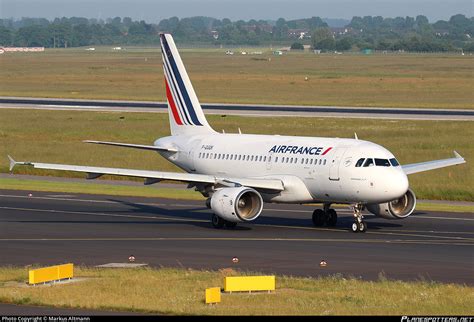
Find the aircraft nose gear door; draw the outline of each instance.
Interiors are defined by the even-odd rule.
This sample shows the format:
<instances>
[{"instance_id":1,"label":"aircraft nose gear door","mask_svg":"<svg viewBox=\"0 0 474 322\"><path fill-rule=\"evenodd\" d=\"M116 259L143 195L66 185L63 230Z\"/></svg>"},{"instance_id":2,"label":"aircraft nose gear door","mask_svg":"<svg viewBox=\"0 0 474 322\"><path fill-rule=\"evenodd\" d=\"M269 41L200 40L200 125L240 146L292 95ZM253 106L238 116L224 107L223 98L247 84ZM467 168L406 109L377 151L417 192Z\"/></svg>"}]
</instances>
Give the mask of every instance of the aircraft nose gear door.
<instances>
[{"instance_id":1,"label":"aircraft nose gear door","mask_svg":"<svg viewBox=\"0 0 474 322\"><path fill-rule=\"evenodd\" d=\"M339 166L341 162L342 158L344 154L347 149L346 147L340 147L335 149L333 156L329 159L330 164L329 171L329 179L332 180L337 181L340 179L339 174Z\"/></svg>"}]
</instances>

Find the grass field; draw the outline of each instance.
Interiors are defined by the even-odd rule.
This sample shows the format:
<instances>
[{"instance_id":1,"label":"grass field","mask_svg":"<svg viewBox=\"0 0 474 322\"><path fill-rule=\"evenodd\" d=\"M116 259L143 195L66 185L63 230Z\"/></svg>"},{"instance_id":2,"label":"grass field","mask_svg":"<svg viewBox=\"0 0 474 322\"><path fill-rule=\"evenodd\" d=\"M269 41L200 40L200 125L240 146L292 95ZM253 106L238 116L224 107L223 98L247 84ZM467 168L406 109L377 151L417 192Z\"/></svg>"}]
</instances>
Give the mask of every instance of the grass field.
<instances>
[{"instance_id":1,"label":"grass field","mask_svg":"<svg viewBox=\"0 0 474 322\"><path fill-rule=\"evenodd\" d=\"M9 303L109 310L129 311L160 314L183 315L385 315L473 315L474 289L469 286L422 281L412 282L390 281L381 274L380 280L373 282L362 281L354 278L330 277L310 279L281 276L276 277L277 290L272 294L262 293L249 294L245 293L222 294L222 302L212 306L204 305L204 289L210 287L223 287L223 277L231 275L246 275L230 269L225 269L217 272L176 269L101 269L80 267L75 269L75 275L87 279L80 282L61 285L30 287L23 284L27 281L27 270L23 268L14 268L2 267L0 271L0 302Z\"/></svg>"},{"instance_id":2,"label":"grass field","mask_svg":"<svg viewBox=\"0 0 474 322\"><path fill-rule=\"evenodd\" d=\"M169 135L168 122L168 115L151 113L88 112L66 111L17 110L2 110L0 120L0 172L8 172L8 160L5 155L9 154L19 161L31 161L157 170L178 171L178 169L153 152L85 144L80 141L88 139L150 144L158 137ZM360 138L381 144L393 152L402 164L451 157L454 149L463 155L468 162L463 165L417 174L410 176L411 185L420 199L433 199L474 201L474 168L471 163L474 158L474 146L471 141L474 136L474 128L470 122L436 121L413 121L313 118L286 118L282 117L262 118L211 115L207 117L211 125L217 130L225 129L226 133L237 132L239 126L243 133L278 134L309 136L352 137L355 131ZM35 170L28 167L18 167L18 173L65 176L74 174L62 172Z\"/></svg>"},{"instance_id":3,"label":"grass field","mask_svg":"<svg viewBox=\"0 0 474 322\"><path fill-rule=\"evenodd\" d=\"M183 50L183 59L201 101L207 102L307 105L363 106L409 107L424 108L457 108L474 109L474 63L474 56L448 55L394 55L369 55L292 53L274 57L268 49L261 55L224 55L225 50ZM92 53L83 49L48 49L43 53L11 53L0 55L0 96L13 96L112 99L164 101L165 97L160 53L158 49L143 49L135 48L113 53L110 48L100 48Z\"/></svg>"}]
</instances>

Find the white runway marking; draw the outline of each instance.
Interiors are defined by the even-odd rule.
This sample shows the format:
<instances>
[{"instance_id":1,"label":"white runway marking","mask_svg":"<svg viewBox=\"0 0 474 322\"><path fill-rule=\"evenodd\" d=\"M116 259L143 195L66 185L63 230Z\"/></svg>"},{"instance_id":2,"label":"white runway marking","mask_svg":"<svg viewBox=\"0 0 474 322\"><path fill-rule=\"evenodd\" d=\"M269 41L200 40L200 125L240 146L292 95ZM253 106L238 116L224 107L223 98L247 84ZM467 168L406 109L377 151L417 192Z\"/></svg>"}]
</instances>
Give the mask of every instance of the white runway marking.
<instances>
[{"instance_id":1,"label":"white runway marking","mask_svg":"<svg viewBox=\"0 0 474 322\"><path fill-rule=\"evenodd\" d=\"M473 246L473 244L454 241L453 242L433 240L432 241L410 240L387 240L383 241L370 239L343 239L305 238L255 238L247 237L243 238L223 237L186 237L182 238L172 237L150 237L128 238L121 238L114 237L110 238L15 238L0 238L0 242L17 241L24 241L28 242L35 241L62 241L60 242L69 241L265 241L302 242L319 242L317 243L328 242L355 243L379 243L381 242L389 244L410 244L433 245L445 245L468 246Z\"/></svg>"}]
</instances>

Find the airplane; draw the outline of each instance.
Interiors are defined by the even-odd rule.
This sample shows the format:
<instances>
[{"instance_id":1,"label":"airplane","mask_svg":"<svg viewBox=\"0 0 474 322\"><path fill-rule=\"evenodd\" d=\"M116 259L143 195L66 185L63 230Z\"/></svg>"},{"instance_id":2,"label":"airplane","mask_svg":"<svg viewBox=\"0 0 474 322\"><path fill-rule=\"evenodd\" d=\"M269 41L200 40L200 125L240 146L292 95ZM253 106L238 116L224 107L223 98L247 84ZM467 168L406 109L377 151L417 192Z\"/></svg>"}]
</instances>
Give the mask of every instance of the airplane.
<instances>
[{"instance_id":1,"label":"airplane","mask_svg":"<svg viewBox=\"0 0 474 322\"><path fill-rule=\"evenodd\" d=\"M449 166L465 163L464 159L455 150L453 158L411 164L401 165L390 151L377 144L355 138L298 137L292 136L219 133L212 129L206 119L171 34L161 33L160 39L171 136L159 138L151 145L147 145L88 140L83 142L90 143L155 151L167 160L182 169L183 173L31 162L18 162L10 157L10 172L17 165L26 165L41 169L72 171L86 173L88 179L94 179L106 174L112 175L144 178L144 185L158 183L161 179L188 183L188 188L193 188L207 198L206 205L212 210L211 223L216 228L231 228L242 222L247 223L255 221L261 214L265 203L286 203L297 204L320 203L324 206L313 211L312 219L315 226L336 226L338 213L330 206L337 203L352 205L354 220L350 229L354 232L364 232L368 229L362 213L364 209L377 216L387 219L402 219L411 215L416 208L416 195L409 187L407 175Z\"/></svg>"}]
</instances>

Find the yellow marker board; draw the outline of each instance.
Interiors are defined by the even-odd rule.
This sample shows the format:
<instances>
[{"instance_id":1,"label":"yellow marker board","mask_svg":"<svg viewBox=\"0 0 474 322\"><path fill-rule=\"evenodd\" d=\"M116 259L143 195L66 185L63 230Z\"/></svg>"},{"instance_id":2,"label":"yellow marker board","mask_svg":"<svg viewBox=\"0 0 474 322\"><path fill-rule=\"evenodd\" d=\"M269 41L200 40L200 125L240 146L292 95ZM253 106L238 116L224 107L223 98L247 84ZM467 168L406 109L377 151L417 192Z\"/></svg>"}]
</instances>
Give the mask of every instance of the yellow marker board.
<instances>
[{"instance_id":1,"label":"yellow marker board","mask_svg":"<svg viewBox=\"0 0 474 322\"><path fill-rule=\"evenodd\" d=\"M32 270L29 271L29 284L35 284L47 282L64 279L73 277L73 263L58 265L49 267Z\"/></svg>"},{"instance_id":2,"label":"yellow marker board","mask_svg":"<svg viewBox=\"0 0 474 322\"><path fill-rule=\"evenodd\" d=\"M206 304L210 304L219 303L221 300L221 291L219 287L215 287L211 288L207 288L205 291L205 298Z\"/></svg>"},{"instance_id":3,"label":"yellow marker board","mask_svg":"<svg viewBox=\"0 0 474 322\"><path fill-rule=\"evenodd\" d=\"M225 277L224 284L224 291L227 292L252 291L275 291L275 276L244 276L242 277Z\"/></svg>"}]
</instances>

